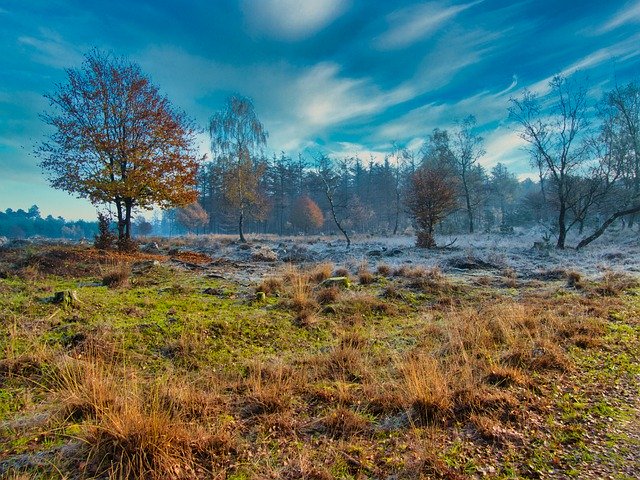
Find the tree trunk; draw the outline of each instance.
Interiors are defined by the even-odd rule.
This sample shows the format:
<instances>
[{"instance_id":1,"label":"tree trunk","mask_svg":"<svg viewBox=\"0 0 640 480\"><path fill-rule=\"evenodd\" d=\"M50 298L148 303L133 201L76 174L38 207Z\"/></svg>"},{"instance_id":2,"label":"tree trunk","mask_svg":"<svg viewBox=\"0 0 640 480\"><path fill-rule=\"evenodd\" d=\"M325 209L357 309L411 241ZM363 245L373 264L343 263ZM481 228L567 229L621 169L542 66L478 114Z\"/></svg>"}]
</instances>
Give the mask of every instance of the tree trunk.
<instances>
[{"instance_id":1,"label":"tree trunk","mask_svg":"<svg viewBox=\"0 0 640 480\"><path fill-rule=\"evenodd\" d=\"M600 237L613 222L617 219L624 216L629 215L634 215L640 212L640 203L628 209L623 211L619 211L613 214L591 235L585 238L580 241L576 248L578 250L582 248L595 240Z\"/></svg>"},{"instance_id":2,"label":"tree trunk","mask_svg":"<svg viewBox=\"0 0 640 480\"><path fill-rule=\"evenodd\" d=\"M132 199L125 199L125 216L124 220L125 224L125 239L128 243L131 237L131 221L132 203Z\"/></svg>"},{"instance_id":3,"label":"tree trunk","mask_svg":"<svg viewBox=\"0 0 640 480\"><path fill-rule=\"evenodd\" d=\"M566 208L563 201L561 201L560 210L558 220L558 228L559 230L558 235L558 239L556 247L558 249L564 249L566 240Z\"/></svg>"},{"instance_id":4,"label":"tree trunk","mask_svg":"<svg viewBox=\"0 0 640 480\"><path fill-rule=\"evenodd\" d=\"M351 242L349 237L347 233L343 228L340 223L335 212L335 208L334 205L333 200L329 194L327 192L327 197L329 202L332 215L334 221L337 227L343 235L345 238L347 243L347 247L350 247Z\"/></svg>"},{"instance_id":5,"label":"tree trunk","mask_svg":"<svg viewBox=\"0 0 640 480\"><path fill-rule=\"evenodd\" d=\"M116 199L115 203L116 203L117 220L118 238L118 242L124 241L125 236L125 231L124 233L125 224L124 220L123 213L122 203L120 199Z\"/></svg>"},{"instance_id":6,"label":"tree trunk","mask_svg":"<svg viewBox=\"0 0 640 480\"><path fill-rule=\"evenodd\" d=\"M243 231L244 214L242 210L240 211L239 222L239 238L241 243L246 243L246 240L244 236Z\"/></svg>"},{"instance_id":7,"label":"tree trunk","mask_svg":"<svg viewBox=\"0 0 640 480\"><path fill-rule=\"evenodd\" d=\"M474 229L473 214L470 200L470 196L466 179L463 179L463 183L464 191L466 206L468 217L469 229L469 233L474 233Z\"/></svg>"}]
</instances>

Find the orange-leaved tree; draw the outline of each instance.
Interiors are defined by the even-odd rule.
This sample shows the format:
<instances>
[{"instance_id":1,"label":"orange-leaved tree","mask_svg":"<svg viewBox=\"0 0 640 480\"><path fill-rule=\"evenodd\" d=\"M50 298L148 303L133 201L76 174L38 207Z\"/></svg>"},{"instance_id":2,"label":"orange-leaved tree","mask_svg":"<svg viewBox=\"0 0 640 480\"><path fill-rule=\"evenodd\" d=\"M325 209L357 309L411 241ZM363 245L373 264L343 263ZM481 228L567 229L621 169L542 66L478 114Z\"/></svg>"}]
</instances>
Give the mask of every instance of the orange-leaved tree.
<instances>
[{"instance_id":1,"label":"orange-leaved tree","mask_svg":"<svg viewBox=\"0 0 640 480\"><path fill-rule=\"evenodd\" d=\"M141 70L138 65L120 57L93 49L87 54L81 69L67 69L67 83L57 85L55 92L45 95L53 110L41 116L45 123L55 128L47 140L40 144L36 151L52 186L88 199L95 205L107 204L115 207L120 248L130 245L132 213L137 209L148 209L156 205L163 207L188 205L197 199L196 174L199 161L195 144L196 127L184 113L175 109L170 102Z\"/></svg>"},{"instance_id":2,"label":"orange-leaved tree","mask_svg":"<svg viewBox=\"0 0 640 480\"><path fill-rule=\"evenodd\" d=\"M300 229L306 234L310 231L320 229L324 223L324 216L322 211L314 200L305 195L297 199L293 206L290 218L290 221L293 227Z\"/></svg>"}]
</instances>

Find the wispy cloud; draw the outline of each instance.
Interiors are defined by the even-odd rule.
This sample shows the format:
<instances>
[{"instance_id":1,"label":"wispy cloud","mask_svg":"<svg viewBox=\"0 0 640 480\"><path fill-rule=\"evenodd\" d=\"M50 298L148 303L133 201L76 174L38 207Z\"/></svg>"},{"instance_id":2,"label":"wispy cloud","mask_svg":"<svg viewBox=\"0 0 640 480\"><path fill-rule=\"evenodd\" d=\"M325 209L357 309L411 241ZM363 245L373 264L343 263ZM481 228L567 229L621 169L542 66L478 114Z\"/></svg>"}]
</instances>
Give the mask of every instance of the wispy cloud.
<instances>
[{"instance_id":1,"label":"wispy cloud","mask_svg":"<svg viewBox=\"0 0 640 480\"><path fill-rule=\"evenodd\" d=\"M579 72L586 72L601 67L608 62L615 66L616 61L628 61L636 57L640 57L640 49L637 48L640 41L640 33L612 45L597 50L561 69L558 74L567 77ZM549 83L554 76L549 76L532 84L527 88L534 93L541 95L546 95L550 90Z\"/></svg>"},{"instance_id":2,"label":"wispy cloud","mask_svg":"<svg viewBox=\"0 0 640 480\"><path fill-rule=\"evenodd\" d=\"M82 51L87 49L81 45L75 45L63 39L63 37L56 32L48 29L40 29L40 36L22 36L18 37L18 43L31 49L33 60L39 63L57 68L63 68L79 64L82 60Z\"/></svg>"},{"instance_id":3,"label":"wispy cloud","mask_svg":"<svg viewBox=\"0 0 640 480\"><path fill-rule=\"evenodd\" d=\"M270 132L270 143L277 149L292 150L305 147L320 137L327 136L341 124L378 113L391 106L405 101L414 95L414 90L405 86L383 90L367 77L350 77L343 74L339 65L333 62L322 62L306 67L283 63L235 66L213 61L172 47L147 49L141 57L141 63L144 69L152 72L154 80L159 81L181 107L197 114L199 121L204 122L213 112L209 106L211 102L205 100L214 84L218 90L237 91L254 98L259 115Z\"/></svg>"},{"instance_id":4,"label":"wispy cloud","mask_svg":"<svg viewBox=\"0 0 640 480\"><path fill-rule=\"evenodd\" d=\"M607 22L599 29L599 33L605 33L616 29L624 25L632 23L640 23L640 0L632 3L627 4L624 8L619 11Z\"/></svg>"},{"instance_id":5,"label":"wispy cloud","mask_svg":"<svg viewBox=\"0 0 640 480\"><path fill-rule=\"evenodd\" d=\"M342 0L243 0L241 6L250 30L274 38L286 40L300 40L311 36L325 27L345 11L348 7L349 1Z\"/></svg>"},{"instance_id":6,"label":"wispy cloud","mask_svg":"<svg viewBox=\"0 0 640 480\"><path fill-rule=\"evenodd\" d=\"M467 4L450 6L440 2L433 2L410 6L387 15L387 21L389 25L389 29L376 38L375 45L382 50L392 50L405 47L429 37L439 30L442 26L461 12L481 2L481 0Z\"/></svg>"}]
</instances>

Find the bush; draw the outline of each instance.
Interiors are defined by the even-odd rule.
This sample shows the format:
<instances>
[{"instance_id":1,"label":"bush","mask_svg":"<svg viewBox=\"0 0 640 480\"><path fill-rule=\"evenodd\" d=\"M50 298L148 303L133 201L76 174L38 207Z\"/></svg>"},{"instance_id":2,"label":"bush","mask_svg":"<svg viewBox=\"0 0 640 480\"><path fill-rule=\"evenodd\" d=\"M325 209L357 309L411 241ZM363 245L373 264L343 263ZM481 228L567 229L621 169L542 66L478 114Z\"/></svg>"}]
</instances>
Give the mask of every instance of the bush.
<instances>
[{"instance_id":1,"label":"bush","mask_svg":"<svg viewBox=\"0 0 640 480\"><path fill-rule=\"evenodd\" d=\"M98 213L98 234L94 238L94 247L101 250L111 250L113 249L117 239L116 235L112 232L110 227L111 223L111 218L108 214Z\"/></svg>"}]
</instances>

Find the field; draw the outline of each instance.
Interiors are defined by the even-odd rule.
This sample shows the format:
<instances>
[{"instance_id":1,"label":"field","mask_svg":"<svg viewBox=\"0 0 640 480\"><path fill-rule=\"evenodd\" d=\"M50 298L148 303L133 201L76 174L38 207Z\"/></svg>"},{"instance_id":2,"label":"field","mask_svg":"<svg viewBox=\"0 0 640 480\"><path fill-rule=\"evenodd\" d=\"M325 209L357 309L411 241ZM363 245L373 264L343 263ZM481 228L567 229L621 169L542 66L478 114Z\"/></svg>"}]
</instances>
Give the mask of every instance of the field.
<instances>
[{"instance_id":1,"label":"field","mask_svg":"<svg viewBox=\"0 0 640 480\"><path fill-rule=\"evenodd\" d=\"M336 239L256 239L241 245L226 237L201 236L155 241L136 254L100 252L87 245L14 242L0 249L0 477L12 479L138 478L153 479L294 479L639 478L640 472L640 321L637 243L578 252L558 252L523 241L509 243L499 237L463 237L451 248L429 253L411 247L412 238L359 238L349 251Z\"/></svg>"}]
</instances>

